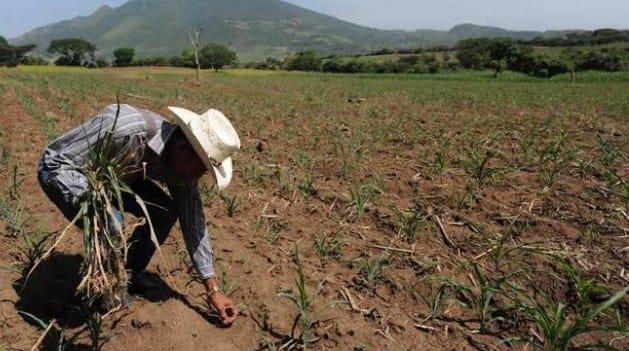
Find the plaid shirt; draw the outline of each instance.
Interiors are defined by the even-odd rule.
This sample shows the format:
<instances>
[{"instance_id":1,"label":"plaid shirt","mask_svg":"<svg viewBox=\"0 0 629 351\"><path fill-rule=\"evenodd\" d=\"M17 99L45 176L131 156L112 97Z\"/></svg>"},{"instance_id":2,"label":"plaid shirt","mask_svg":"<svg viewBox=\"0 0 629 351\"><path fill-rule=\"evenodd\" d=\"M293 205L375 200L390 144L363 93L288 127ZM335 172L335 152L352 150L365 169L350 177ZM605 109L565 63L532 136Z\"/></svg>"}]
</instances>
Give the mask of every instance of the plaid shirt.
<instances>
[{"instance_id":1,"label":"plaid shirt","mask_svg":"<svg viewBox=\"0 0 629 351\"><path fill-rule=\"evenodd\" d=\"M85 165L91 145L95 145L104 135L103 131L110 131L114 126L118 105L114 104L109 106L80 126L68 132L56 140L45 149L42 161L48 173L48 177L54 177L56 185L62 193L64 201L74 206L78 205L88 186L87 180L79 169ZM172 176L168 169L160 162L148 165L146 172L146 177L166 184L175 204L187 249L198 273L204 279L214 277L213 255L206 227L203 206L198 188L198 179L179 180ZM150 111L137 109L129 105L120 105L120 111L112 137L116 155L124 160L123 167L141 169L145 151L150 148L160 159L166 144L176 127L161 116ZM155 122L155 135L149 139L150 132L145 118L152 118ZM135 176L124 178L129 184L136 178L144 172L134 172Z\"/></svg>"}]
</instances>

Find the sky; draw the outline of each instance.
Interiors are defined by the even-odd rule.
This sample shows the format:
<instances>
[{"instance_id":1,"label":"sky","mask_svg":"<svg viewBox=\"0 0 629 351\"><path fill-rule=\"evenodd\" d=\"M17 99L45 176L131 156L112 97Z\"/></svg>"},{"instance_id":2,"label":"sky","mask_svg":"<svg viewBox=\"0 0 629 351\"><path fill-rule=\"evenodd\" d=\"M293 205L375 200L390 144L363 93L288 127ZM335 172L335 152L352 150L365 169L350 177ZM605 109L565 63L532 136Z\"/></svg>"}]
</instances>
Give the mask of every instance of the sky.
<instances>
[{"instance_id":1,"label":"sky","mask_svg":"<svg viewBox=\"0 0 629 351\"><path fill-rule=\"evenodd\" d=\"M359 24L382 29L434 29L447 30L459 23L470 23L495 26L516 30L579 29L593 29L607 27L627 29L629 25L629 0L287 0L289 2ZM14 37L34 28L80 15L88 15L102 5L119 6L128 0L0 0L0 35L10 38Z\"/></svg>"}]
</instances>

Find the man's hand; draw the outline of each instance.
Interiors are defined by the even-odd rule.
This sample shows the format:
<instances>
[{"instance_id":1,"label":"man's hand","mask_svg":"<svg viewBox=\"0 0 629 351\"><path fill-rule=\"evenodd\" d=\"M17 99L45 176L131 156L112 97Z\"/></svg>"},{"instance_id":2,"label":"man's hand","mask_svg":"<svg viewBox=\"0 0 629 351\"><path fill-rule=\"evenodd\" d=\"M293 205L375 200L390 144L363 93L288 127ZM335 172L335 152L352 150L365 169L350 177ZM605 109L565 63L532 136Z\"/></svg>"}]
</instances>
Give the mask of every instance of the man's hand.
<instances>
[{"instance_id":1,"label":"man's hand","mask_svg":"<svg viewBox=\"0 0 629 351\"><path fill-rule=\"evenodd\" d=\"M238 310L233 301L233 300L226 296L223 292L218 289L218 280L214 277L205 280L204 284L208 293L208 302L219 314L221 321L228 326L234 322L238 314Z\"/></svg>"},{"instance_id":2,"label":"man's hand","mask_svg":"<svg viewBox=\"0 0 629 351\"><path fill-rule=\"evenodd\" d=\"M235 305L233 300L228 297L221 291L218 291L211 294L209 298L209 302L213 308L219 312L220 318L223 323L228 326L232 324L235 320L238 314L238 309Z\"/></svg>"}]
</instances>

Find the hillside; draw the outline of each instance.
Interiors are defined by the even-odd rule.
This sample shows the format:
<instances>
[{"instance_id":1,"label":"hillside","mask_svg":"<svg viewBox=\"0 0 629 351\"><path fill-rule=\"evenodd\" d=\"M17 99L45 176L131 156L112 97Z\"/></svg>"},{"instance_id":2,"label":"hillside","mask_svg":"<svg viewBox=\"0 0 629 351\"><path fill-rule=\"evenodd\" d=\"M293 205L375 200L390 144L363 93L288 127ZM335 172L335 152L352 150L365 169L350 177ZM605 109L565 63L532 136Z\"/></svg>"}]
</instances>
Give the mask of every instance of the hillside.
<instances>
[{"instance_id":1,"label":"hillside","mask_svg":"<svg viewBox=\"0 0 629 351\"><path fill-rule=\"evenodd\" d=\"M38 45L37 52L43 53L52 39L67 37L81 37L95 43L100 50L99 55L110 56L114 48L125 46L135 47L139 56L165 56L178 54L186 45L182 34L198 25L204 28L203 41L227 44L234 48L243 60L263 58L269 56L280 57L301 49L309 48L328 53L352 53L388 47L412 47L442 45L450 45L462 38L482 36L509 36L526 39L541 35L561 35L563 32L513 32L498 28L484 27L468 24L457 26L450 31L422 30L410 32L406 31L380 30L357 25L299 7L280 0L131 0L116 9L105 5L89 16L79 17L38 28L12 40L14 44L33 43Z\"/></svg>"}]
</instances>

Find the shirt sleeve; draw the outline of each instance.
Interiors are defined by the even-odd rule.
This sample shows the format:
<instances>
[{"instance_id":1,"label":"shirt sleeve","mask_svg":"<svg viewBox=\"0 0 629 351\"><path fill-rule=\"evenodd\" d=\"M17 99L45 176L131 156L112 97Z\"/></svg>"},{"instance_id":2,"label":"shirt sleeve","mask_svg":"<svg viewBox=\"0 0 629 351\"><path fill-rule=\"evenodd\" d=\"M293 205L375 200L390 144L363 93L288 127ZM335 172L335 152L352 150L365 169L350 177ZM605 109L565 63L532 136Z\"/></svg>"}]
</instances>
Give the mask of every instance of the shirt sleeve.
<instances>
[{"instance_id":1,"label":"shirt sleeve","mask_svg":"<svg viewBox=\"0 0 629 351\"><path fill-rule=\"evenodd\" d=\"M169 190L175 202L183 235L187 250L198 273L201 279L207 279L215 276L215 272L213 262L213 253L207 229L205 223L205 218L203 210L203 206L199 191L197 182L183 185L169 185Z\"/></svg>"}]
</instances>

